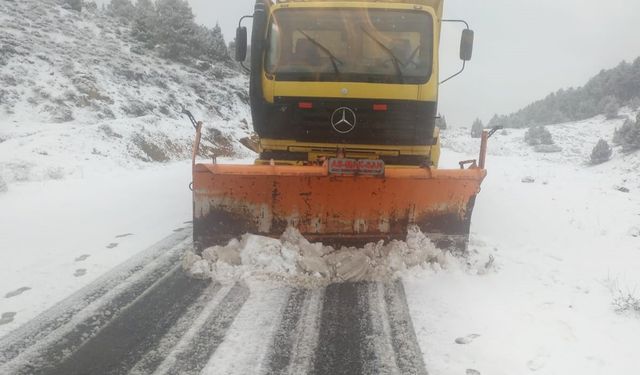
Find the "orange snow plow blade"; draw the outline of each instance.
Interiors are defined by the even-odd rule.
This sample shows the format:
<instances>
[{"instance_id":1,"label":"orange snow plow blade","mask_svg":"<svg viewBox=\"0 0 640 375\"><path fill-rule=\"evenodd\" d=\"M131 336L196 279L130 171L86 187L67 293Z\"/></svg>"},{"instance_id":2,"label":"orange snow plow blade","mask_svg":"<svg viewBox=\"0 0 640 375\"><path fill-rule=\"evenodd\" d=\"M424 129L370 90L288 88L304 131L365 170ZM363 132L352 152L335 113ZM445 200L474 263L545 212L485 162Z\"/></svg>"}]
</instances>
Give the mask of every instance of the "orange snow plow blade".
<instances>
[{"instance_id":1,"label":"orange snow plow blade","mask_svg":"<svg viewBox=\"0 0 640 375\"><path fill-rule=\"evenodd\" d=\"M213 245L225 244L231 239L247 233L278 237L290 226L297 228L307 239L337 246L346 245L358 246L373 241L405 238L409 226L416 225L439 246L466 249L473 206L482 181L486 175L486 170L474 164L470 169L444 170L425 168L387 167L381 176L351 176L330 174L328 166L294 166L195 164L193 173L194 215L194 241L198 251Z\"/></svg>"}]
</instances>

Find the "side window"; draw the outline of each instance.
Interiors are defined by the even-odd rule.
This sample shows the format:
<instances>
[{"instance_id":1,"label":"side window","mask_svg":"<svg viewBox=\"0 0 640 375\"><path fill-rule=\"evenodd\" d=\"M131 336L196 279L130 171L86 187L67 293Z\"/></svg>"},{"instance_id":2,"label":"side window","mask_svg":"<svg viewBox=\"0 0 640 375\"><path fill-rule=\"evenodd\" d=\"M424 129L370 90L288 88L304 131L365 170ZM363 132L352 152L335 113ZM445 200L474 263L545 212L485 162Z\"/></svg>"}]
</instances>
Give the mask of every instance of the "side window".
<instances>
[{"instance_id":1,"label":"side window","mask_svg":"<svg viewBox=\"0 0 640 375\"><path fill-rule=\"evenodd\" d=\"M271 26L268 35L268 48L266 56L265 67L268 72L273 72L280 63L281 46L280 48L281 36L280 27L278 24L277 19L274 19L271 24Z\"/></svg>"}]
</instances>

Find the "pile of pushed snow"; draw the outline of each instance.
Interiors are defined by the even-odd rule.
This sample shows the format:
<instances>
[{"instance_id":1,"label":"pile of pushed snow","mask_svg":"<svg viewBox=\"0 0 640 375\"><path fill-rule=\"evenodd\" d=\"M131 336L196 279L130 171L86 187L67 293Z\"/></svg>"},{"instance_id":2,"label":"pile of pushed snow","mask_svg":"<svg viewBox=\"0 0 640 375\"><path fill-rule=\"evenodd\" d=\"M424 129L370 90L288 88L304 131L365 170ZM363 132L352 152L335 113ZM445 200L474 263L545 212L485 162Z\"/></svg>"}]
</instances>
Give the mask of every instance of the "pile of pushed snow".
<instances>
[{"instance_id":1,"label":"pile of pushed snow","mask_svg":"<svg viewBox=\"0 0 640 375\"><path fill-rule=\"evenodd\" d=\"M295 228L288 228L280 239L245 234L240 240L233 240L225 246L216 246L205 249L201 257L191 252L187 253L183 260L183 266L192 276L200 278L210 278L222 282L236 281L240 279L265 278L289 282L301 286L316 286L339 282L372 281L385 281L397 278L405 271L420 267L445 268L465 266L476 262L462 261L446 250L439 249L415 226L408 230L406 241L393 241L387 244L380 242L367 244L363 248L345 247L338 249L318 243L310 243ZM490 262L483 265L490 267Z\"/></svg>"}]
</instances>

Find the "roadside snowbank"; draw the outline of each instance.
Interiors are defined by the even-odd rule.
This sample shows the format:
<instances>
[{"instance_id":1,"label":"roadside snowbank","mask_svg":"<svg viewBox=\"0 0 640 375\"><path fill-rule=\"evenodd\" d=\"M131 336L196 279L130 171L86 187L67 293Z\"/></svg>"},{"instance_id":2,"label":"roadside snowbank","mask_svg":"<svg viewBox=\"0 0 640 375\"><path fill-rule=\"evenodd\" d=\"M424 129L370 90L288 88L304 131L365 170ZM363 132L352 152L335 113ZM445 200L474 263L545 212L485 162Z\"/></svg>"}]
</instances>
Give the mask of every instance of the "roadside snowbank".
<instances>
[{"instance_id":1,"label":"roadside snowbank","mask_svg":"<svg viewBox=\"0 0 640 375\"><path fill-rule=\"evenodd\" d=\"M640 366L640 360L635 353L640 321L634 305L639 300L640 275L637 271L640 260L640 237L633 237L640 224L640 153L615 155L611 161L594 167L585 165L581 152L595 144L602 133L612 132L615 123L595 118L589 122L558 125L549 127L557 142L562 144L564 154L537 154L520 140L525 130L509 130L507 137L498 133L490 142L487 162L488 174L477 200L472 220L470 252L492 253L495 259L494 272L474 276L457 270L412 269L404 273L402 277L413 322L429 373L446 375L473 374L509 375L516 374L617 374L636 373ZM443 154L442 166L454 167L458 161L476 157L474 151L461 154L447 150ZM524 176L531 176L534 182L522 183ZM566 135L556 137L555 131L562 128ZM454 138L452 142L467 143L466 139ZM572 154L570 144L581 147ZM625 186L629 192L620 191L616 186Z\"/></svg>"},{"instance_id":2,"label":"roadside snowbank","mask_svg":"<svg viewBox=\"0 0 640 375\"><path fill-rule=\"evenodd\" d=\"M202 258L190 252L185 255L183 265L194 277L209 278L223 282L229 282L241 279L264 278L284 281L301 287L315 287L337 282L374 281L388 281L400 277L403 271L416 268L446 269L450 268L463 269L473 273L485 273L491 266L494 259L490 256L484 257L477 252L457 257L446 250L438 249L418 228L414 227L408 230L406 241L392 241L387 244L380 242L367 244L363 248L345 247L338 249L318 243L310 243L296 229L288 228L279 240L271 238L247 234L239 240L233 240L225 246L216 246L203 250Z\"/></svg>"}]
</instances>

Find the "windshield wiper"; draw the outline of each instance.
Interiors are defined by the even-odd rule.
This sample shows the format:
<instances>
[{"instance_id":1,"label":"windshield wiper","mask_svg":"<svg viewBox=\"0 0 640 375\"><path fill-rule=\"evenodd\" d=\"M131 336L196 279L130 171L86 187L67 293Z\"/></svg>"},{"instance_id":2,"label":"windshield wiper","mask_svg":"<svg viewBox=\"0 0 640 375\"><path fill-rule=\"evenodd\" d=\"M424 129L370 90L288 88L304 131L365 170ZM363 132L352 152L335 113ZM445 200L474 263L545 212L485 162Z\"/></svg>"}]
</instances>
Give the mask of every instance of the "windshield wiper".
<instances>
[{"instance_id":1,"label":"windshield wiper","mask_svg":"<svg viewBox=\"0 0 640 375\"><path fill-rule=\"evenodd\" d=\"M401 62L400 62L399 58L395 56L391 49L389 49L386 45L376 38L363 28L361 27L362 31L368 36L386 52L390 56L394 66L396 74L402 83L404 83L404 79L402 71L400 67Z\"/></svg>"},{"instance_id":2,"label":"windshield wiper","mask_svg":"<svg viewBox=\"0 0 640 375\"><path fill-rule=\"evenodd\" d=\"M334 55L330 50L313 38L301 30L299 28L297 31L301 33L306 38L329 56L334 69L336 74L340 74L339 68L338 68L337 64L343 65L343 62Z\"/></svg>"}]
</instances>

